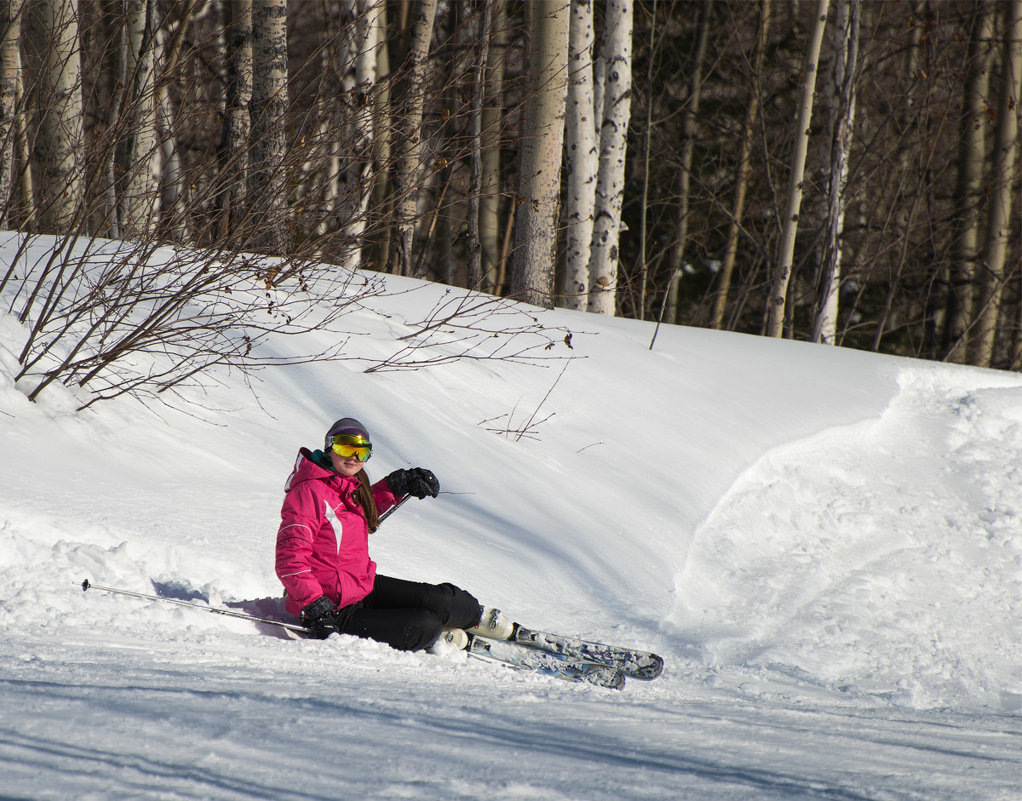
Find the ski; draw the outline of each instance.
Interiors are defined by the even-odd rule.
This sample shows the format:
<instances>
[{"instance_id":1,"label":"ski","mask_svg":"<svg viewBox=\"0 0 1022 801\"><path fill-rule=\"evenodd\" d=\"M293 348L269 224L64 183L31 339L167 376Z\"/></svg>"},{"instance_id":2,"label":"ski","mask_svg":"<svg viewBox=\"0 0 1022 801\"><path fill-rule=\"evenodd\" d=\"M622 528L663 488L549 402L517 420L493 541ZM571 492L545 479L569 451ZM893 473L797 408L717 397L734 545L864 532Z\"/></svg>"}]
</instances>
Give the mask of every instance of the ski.
<instances>
[{"instance_id":1,"label":"ski","mask_svg":"<svg viewBox=\"0 0 1022 801\"><path fill-rule=\"evenodd\" d=\"M470 634L514 643L576 661L606 665L616 668L630 677L642 680L651 680L660 675L664 664L662 657L650 652L626 647L604 644L527 628L513 621L498 609L486 606L479 624L475 628L468 630Z\"/></svg>"},{"instance_id":2,"label":"ski","mask_svg":"<svg viewBox=\"0 0 1022 801\"><path fill-rule=\"evenodd\" d=\"M568 659L600 664L614 667L629 677L641 680L652 680L658 677L662 671L664 664L663 658L655 653L626 647L611 645L529 629L523 626L516 624L510 641L536 650L561 656Z\"/></svg>"},{"instance_id":3,"label":"ski","mask_svg":"<svg viewBox=\"0 0 1022 801\"><path fill-rule=\"evenodd\" d=\"M525 646L505 640L488 639L480 636L471 636L467 651L471 656L508 665L516 669L529 670L567 681L584 682L611 689L623 689L625 682L625 674L614 666L598 664L573 659L557 654Z\"/></svg>"}]
</instances>

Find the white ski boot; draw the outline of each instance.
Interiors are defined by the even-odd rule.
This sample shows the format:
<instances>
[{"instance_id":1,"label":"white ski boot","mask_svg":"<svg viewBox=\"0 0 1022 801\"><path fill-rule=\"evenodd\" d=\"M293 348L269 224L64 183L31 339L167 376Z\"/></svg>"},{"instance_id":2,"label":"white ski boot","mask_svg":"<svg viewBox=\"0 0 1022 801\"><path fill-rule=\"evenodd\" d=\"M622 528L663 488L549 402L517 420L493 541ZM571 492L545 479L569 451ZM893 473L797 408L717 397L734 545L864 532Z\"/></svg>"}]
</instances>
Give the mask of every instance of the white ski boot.
<instances>
[{"instance_id":1,"label":"white ski boot","mask_svg":"<svg viewBox=\"0 0 1022 801\"><path fill-rule=\"evenodd\" d=\"M470 628L466 630L469 635L476 635L493 639L506 640L510 639L514 634L515 624L510 618L498 609L484 606L480 622L477 626Z\"/></svg>"},{"instance_id":2,"label":"white ski boot","mask_svg":"<svg viewBox=\"0 0 1022 801\"><path fill-rule=\"evenodd\" d=\"M429 652L435 655L444 656L461 651L466 650L471 639L463 629L446 629L435 643L428 648Z\"/></svg>"}]
</instances>

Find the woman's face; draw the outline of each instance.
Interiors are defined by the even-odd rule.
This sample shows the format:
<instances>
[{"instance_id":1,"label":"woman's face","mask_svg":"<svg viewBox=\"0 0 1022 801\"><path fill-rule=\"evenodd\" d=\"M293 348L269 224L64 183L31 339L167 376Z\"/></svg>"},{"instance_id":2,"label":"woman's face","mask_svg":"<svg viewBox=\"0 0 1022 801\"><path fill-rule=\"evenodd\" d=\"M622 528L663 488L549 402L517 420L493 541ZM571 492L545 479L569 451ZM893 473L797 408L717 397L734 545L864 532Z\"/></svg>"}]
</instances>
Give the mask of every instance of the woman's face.
<instances>
[{"instance_id":1,"label":"woman's face","mask_svg":"<svg viewBox=\"0 0 1022 801\"><path fill-rule=\"evenodd\" d=\"M335 471L343 476L350 477L354 476L363 468L364 462L360 461L356 456L343 457L330 449L329 454L331 462Z\"/></svg>"}]
</instances>

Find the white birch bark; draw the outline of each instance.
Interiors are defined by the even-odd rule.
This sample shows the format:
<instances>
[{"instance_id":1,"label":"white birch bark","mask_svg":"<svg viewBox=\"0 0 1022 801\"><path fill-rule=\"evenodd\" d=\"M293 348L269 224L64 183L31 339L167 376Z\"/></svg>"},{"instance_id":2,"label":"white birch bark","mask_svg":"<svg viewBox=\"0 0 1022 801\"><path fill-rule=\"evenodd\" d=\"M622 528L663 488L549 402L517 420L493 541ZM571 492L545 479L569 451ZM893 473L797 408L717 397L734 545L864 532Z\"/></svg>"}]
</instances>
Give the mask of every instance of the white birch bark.
<instances>
[{"instance_id":1,"label":"white birch bark","mask_svg":"<svg viewBox=\"0 0 1022 801\"><path fill-rule=\"evenodd\" d=\"M123 234L129 238L146 238L155 230L160 204L160 181L162 170L162 161L157 132L157 113L154 0L127 0L126 13L127 46L124 52L127 59L124 72L131 87L129 104L131 124L130 141L125 168L127 178L121 201L121 222Z\"/></svg>"},{"instance_id":2,"label":"white birch bark","mask_svg":"<svg viewBox=\"0 0 1022 801\"><path fill-rule=\"evenodd\" d=\"M376 169L373 182L371 204L375 209L386 206L390 200L390 174L392 166L391 145L394 123L392 118L390 54L387 36L388 26L388 11L385 2L380 9L375 37L377 41L377 60L376 64L377 86L373 106L374 143L373 160ZM389 263L389 242L392 228L385 227L374 247L375 261L383 270Z\"/></svg>"},{"instance_id":3,"label":"white birch bark","mask_svg":"<svg viewBox=\"0 0 1022 801\"><path fill-rule=\"evenodd\" d=\"M952 263L950 271L950 306L946 323L949 347L946 359L954 363L966 363L969 329L973 308L973 285L978 273L981 222L980 201L987 154L986 141L986 101L988 96L991 55L990 44L993 36L994 0L984 0L970 35L967 69L959 131L958 173L956 182L954 232L952 242Z\"/></svg>"},{"instance_id":4,"label":"white birch bark","mask_svg":"<svg viewBox=\"0 0 1022 801\"><path fill-rule=\"evenodd\" d=\"M523 136L520 149L518 202L515 217L515 244L511 265L511 291L517 299L536 305L552 307L554 287L554 265L567 80L568 9L566 5L557 0L548 4L538 4L533 7L529 57L530 91L525 103Z\"/></svg>"},{"instance_id":5,"label":"white birch bark","mask_svg":"<svg viewBox=\"0 0 1022 801\"><path fill-rule=\"evenodd\" d=\"M492 5L485 71L485 91L480 133L481 191L479 210L479 232L481 251L482 291L495 294L500 290L498 275L501 258L501 235L500 212L501 190L501 131L503 83L506 61L507 33L506 0L485 0Z\"/></svg>"},{"instance_id":6,"label":"white birch bark","mask_svg":"<svg viewBox=\"0 0 1022 801\"><path fill-rule=\"evenodd\" d=\"M849 159L853 136L856 100L855 85L861 0L838 0L833 33L834 57L828 82L828 132L830 143L830 173L826 221L825 247L821 273L817 307L812 334L813 341L825 344L836 344L839 293L841 278L842 244Z\"/></svg>"},{"instance_id":7,"label":"white birch bark","mask_svg":"<svg viewBox=\"0 0 1022 801\"><path fill-rule=\"evenodd\" d=\"M175 74L177 69L189 26L196 24L208 14L219 13L220 9L211 3L198 13L188 15L172 25L157 24L155 41L157 112L157 131L162 172L160 179L161 226L176 243L187 244L190 240L190 217L183 205L187 195L185 172L177 135L179 128L177 114L171 92L171 82L164 76ZM217 37L221 52L226 52L223 34ZM226 118L226 108L220 104L221 117Z\"/></svg>"},{"instance_id":8,"label":"white birch bark","mask_svg":"<svg viewBox=\"0 0 1022 801\"><path fill-rule=\"evenodd\" d=\"M224 197L222 201L224 218L221 231L235 247L240 245L238 233L245 215L250 165L251 105L253 88L253 0L224 0L227 57L226 74L227 72L224 130L225 149L227 154Z\"/></svg>"},{"instance_id":9,"label":"white birch bark","mask_svg":"<svg viewBox=\"0 0 1022 801\"><path fill-rule=\"evenodd\" d=\"M819 56L828 12L829 0L817 0L813 22L802 71L802 85L797 117L795 145L792 159L786 209L783 219L783 226L774 275L772 276L768 304L768 318L765 334L774 337L782 337L783 331L787 291L793 263L796 236L803 190L803 183Z\"/></svg>"},{"instance_id":10,"label":"white birch bark","mask_svg":"<svg viewBox=\"0 0 1022 801\"><path fill-rule=\"evenodd\" d=\"M563 289L565 307L581 311L587 309L589 288L589 264L592 239L599 157L596 135L593 58L595 41L592 0L571 0L568 45L568 82L565 127L565 167L567 186L565 218L566 224L566 267Z\"/></svg>"},{"instance_id":11,"label":"white birch bark","mask_svg":"<svg viewBox=\"0 0 1022 801\"><path fill-rule=\"evenodd\" d=\"M372 99L376 90L380 19L384 6L383 0L357 0L355 10L355 47L354 92L355 105L349 140L354 146L354 153L345 169L345 205L341 216L344 243L340 263L347 269L356 270L362 263L361 243L367 222L367 216L372 194L374 167L373 158L375 135Z\"/></svg>"},{"instance_id":12,"label":"white birch bark","mask_svg":"<svg viewBox=\"0 0 1022 801\"><path fill-rule=\"evenodd\" d=\"M0 0L0 229L6 229L10 221L9 209L12 197L14 157L18 130L18 80L21 69L20 49L22 0Z\"/></svg>"},{"instance_id":13,"label":"white birch bark","mask_svg":"<svg viewBox=\"0 0 1022 801\"><path fill-rule=\"evenodd\" d=\"M419 0L415 6L411 45L408 60L409 74L405 96L406 107L401 126L401 141L396 144L400 151L394 174L394 194L396 198L395 229L391 250L391 272L402 275L411 275L413 262L413 244L415 228L419 180L421 175L422 123L427 61L433 30L437 0Z\"/></svg>"},{"instance_id":14,"label":"white birch bark","mask_svg":"<svg viewBox=\"0 0 1022 801\"><path fill-rule=\"evenodd\" d=\"M988 219L984 252L985 279L982 283L975 335L970 341L970 363L977 366L993 366L998 322L1006 277L1006 257L1013 232L1017 235L1019 221L1012 214L1013 190L1017 177L1020 100L1020 87L1022 83L1022 0L1013 0L1002 8L1007 17L1001 29L1004 33L1001 69L1001 88L998 105L992 168L992 189L988 209Z\"/></svg>"},{"instance_id":15,"label":"white birch bark","mask_svg":"<svg viewBox=\"0 0 1022 801\"><path fill-rule=\"evenodd\" d=\"M248 205L255 232L252 242L255 246L280 253L290 250L284 161L287 143L288 73L286 25L287 0L253 0L253 95L250 107L252 118L252 132L250 148L251 172L248 184Z\"/></svg>"},{"instance_id":16,"label":"white birch bark","mask_svg":"<svg viewBox=\"0 0 1022 801\"><path fill-rule=\"evenodd\" d=\"M17 74L15 107L20 110L15 117L15 147L17 154L17 162L20 166L18 183L20 195L21 205L24 210L24 219L21 223L21 228L26 231L35 231L38 210L33 171L31 167L31 150L29 139L27 114L25 112L25 89L23 83L20 54L19 55L19 69Z\"/></svg>"},{"instance_id":17,"label":"white birch bark","mask_svg":"<svg viewBox=\"0 0 1022 801\"><path fill-rule=\"evenodd\" d=\"M84 200L83 157L84 147L82 114L81 49L79 38L79 12L77 0L33 0L26 8L30 22L32 45L38 61L39 79L36 83L36 101L38 105L38 129L34 144L33 154L38 167L38 220L40 232L61 234L69 233L82 209Z\"/></svg>"},{"instance_id":18,"label":"white birch bark","mask_svg":"<svg viewBox=\"0 0 1022 801\"><path fill-rule=\"evenodd\" d=\"M587 309L591 312L608 315L615 315L622 205L624 192L626 151L631 97L631 44L633 21L633 0L607 0L604 40L605 77L602 98L603 113L600 128L600 152L589 271L590 285Z\"/></svg>"},{"instance_id":19,"label":"white birch bark","mask_svg":"<svg viewBox=\"0 0 1022 801\"><path fill-rule=\"evenodd\" d=\"M482 243L479 229L483 176L482 153L482 115L485 98L485 73L488 54L493 6L492 0L485 0L478 16L475 61L473 68L473 80L471 114L470 179L468 225L469 242L468 287L483 291Z\"/></svg>"}]
</instances>

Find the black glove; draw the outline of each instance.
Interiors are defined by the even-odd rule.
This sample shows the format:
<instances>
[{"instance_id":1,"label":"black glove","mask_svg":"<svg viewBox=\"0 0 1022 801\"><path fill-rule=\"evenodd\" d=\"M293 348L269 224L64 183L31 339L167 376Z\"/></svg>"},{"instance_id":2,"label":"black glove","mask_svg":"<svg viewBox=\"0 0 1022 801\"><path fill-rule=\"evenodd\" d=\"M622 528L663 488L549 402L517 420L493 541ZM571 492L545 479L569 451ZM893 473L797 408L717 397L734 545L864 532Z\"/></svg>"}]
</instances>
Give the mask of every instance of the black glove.
<instances>
[{"instance_id":1,"label":"black glove","mask_svg":"<svg viewBox=\"0 0 1022 801\"><path fill-rule=\"evenodd\" d=\"M407 494L423 500L427 495L436 498L439 492L439 481L431 471L423 468L412 468L407 470L401 469L397 470L388 475L386 480L392 492L399 497Z\"/></svg>"},{"instance_id":2,"label":"black glove","mask_svg":"<svg viewBox=\"0 0 1022 801\"><path fill-rule=\"evenodd\" d=\"M325 639L335 633L339 633L333 604L326 596L322 596L301 609L300 617L302 625L309 630L309 636L316 639Z\"/></svg>"}]
</instances>

